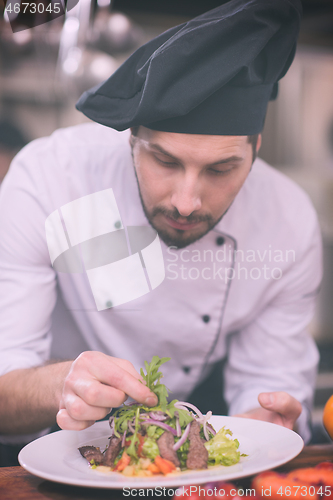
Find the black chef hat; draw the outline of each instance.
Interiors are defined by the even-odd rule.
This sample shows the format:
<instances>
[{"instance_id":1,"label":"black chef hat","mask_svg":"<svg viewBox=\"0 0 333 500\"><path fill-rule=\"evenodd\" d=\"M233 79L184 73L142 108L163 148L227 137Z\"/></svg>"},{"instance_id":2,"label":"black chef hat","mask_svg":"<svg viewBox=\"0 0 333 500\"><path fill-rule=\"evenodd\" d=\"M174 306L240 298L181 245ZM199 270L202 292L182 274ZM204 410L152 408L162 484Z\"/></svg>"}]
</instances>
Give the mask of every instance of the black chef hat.
<instances>
[{"instance_id":1,"label":"black chef hat","mask_svg":"<svg viewBox=\"0 0 333 500\"><path fill-rule=\"evenodd\" d=\"M108 80L83 94L77 104L77 109L96 122L120 130L135 126L142 125L152 129L170 132L221 135L252 135L260 132L263 127L268 101L277 95L277 81L285 75L294 57L302 7L300 0L231 0L226 3L177 27L170 29L141 47L129 57Z\"/></svg>"}]
</instances>

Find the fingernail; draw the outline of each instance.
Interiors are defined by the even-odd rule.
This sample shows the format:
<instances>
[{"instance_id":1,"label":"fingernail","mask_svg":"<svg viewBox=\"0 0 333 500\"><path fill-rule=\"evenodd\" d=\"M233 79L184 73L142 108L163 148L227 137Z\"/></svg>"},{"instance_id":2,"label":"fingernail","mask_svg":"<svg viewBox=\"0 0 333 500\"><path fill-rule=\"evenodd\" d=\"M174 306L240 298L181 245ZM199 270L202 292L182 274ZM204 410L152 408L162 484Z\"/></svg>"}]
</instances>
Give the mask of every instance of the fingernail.
<instances>
[{"instance_id":1,"label":"fingernail","mask_svg":"<svg viewBox=\"0 0 333 500\"><path fill-rule=\"evenodd\" d=\"M153 406L157 405L158 401L156 397L150 396L147 399L146 397L145 404L148 406Z\"/></svg>"},{"instance_id":2,"label":"fingernail","mask_svg":"<svg viewBox=\"0 0 333 500\"><path fill-rule=\"evenodd\" d=\"M274 403L274 399L273 394L269 393L261 393L260 398L261 398L261 402L265 405L272 405Z\"/></svg>"}]
</instances>

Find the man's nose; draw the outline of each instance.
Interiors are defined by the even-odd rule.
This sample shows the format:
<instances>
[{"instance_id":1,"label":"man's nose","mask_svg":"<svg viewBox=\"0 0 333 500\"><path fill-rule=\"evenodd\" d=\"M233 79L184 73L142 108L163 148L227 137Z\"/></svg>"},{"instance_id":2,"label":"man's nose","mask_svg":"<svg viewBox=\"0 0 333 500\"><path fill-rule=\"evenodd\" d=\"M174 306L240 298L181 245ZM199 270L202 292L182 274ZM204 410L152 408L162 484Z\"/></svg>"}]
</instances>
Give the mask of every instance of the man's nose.
<instances>
[{"instance_id":1,"label":"man's nose","mask_svg":"<svg viewBox=\"0 0 333 500\"><path fill-rule=\"evenodd\" d=\"M180 181L179 178L177 184L171 198L171 202L173 206L177 209L180 215L187 217L193 213L201 208L201 199L199 193L198 178L189 176L184 176Z\"/></svg>"}]
</instances>

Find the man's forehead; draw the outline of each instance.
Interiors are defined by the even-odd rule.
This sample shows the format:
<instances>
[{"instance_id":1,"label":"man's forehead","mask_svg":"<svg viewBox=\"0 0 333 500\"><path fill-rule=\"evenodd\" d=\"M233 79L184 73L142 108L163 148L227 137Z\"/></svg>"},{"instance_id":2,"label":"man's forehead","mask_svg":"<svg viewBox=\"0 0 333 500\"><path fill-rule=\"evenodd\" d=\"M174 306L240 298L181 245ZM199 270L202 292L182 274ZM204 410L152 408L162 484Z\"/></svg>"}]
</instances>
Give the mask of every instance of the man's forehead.
<instances>
[{"instance_id":1,"label":"man's forehead","mask_svg":"<svg viewBox=\"0 0 333 500\"><path fill-rule=\"evenodd\" d=\"M138 130L137 136L142 144L145 148L176 157L184 155L188 155L198 157L202 154L206 159L208 155L214 161L229 155L234 156L244 155L246 148L250 146L247 136L240 136L189 134L155 131L142 126Z\"/></svg>"}]
</instances>

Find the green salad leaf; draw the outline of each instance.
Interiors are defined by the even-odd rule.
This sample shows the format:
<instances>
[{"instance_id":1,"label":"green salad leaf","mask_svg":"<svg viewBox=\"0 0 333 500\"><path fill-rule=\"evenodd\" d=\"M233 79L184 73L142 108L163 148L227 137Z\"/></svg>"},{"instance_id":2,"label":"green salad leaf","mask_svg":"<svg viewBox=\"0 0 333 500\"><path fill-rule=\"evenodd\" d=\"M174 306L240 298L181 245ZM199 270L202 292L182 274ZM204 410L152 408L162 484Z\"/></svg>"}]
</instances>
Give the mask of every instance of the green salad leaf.
<instances>
[{"instance_id":1,"label":"green salad leaf","mask_svg":"<svg viewBox=\"0 0 333 500\"><path fill-rule=\"evenodd\" d=\"M135 445L139 443L139 439L137 435L139 430L139 414L140 410L138 407L136 411L135 426L135 430L134 434L130 437L131 442L129 447L127 449L127 454L133 457L134 458L138 459L138 458Z\"/></svg>"},{"instance_id":2,"label":"green salad leaf","mask_svg":"<svg viewBox=\"0 0 333 500\"><path fill-rule=\"evenodd\" d=\"M160 379L164 376L159 370L162 364L163 364L171 359L166 357L160 358L154 355L150 364L145 360L146 375L141 367L140 373L147 386L150 390L156 394L159 400L159 405L162 411L166 411L168 392L164 384L160 384Z\"/></svg>"},{"instance_id":3,"label":"green salad leaf","mask_svg":"<svg viewBox=\"0 0 333 500\"><path fill-rule=\"evenodd\" d=\"M209 465L221 465L228 466L233 465L239 462L240 456L240 452L238 451L239 443L237 439L232 439L227 436L232 436L232 432L224 427L222 427L216 434L215 436L204 444L208 452L208 461Z\"/></svg>"},{"instance_id":4,"label":"green salad leaf","mask_svg":"<svg viewBox=\"0 0 333 500\"><path fill-rule=\"evenodd\" d=\"M154 460L156 456L160 454L158 446L155 439L151 438L148 437L145 441L143 445L142 451L146 457L152 459L150 460Z\"/></svg>"},{"instance_id":5,"label":"green salad leaf","mask_svg":"<svg viewBox=\"0 0 333 500\"><path fill-rule=\"evenodd\" d=\"M149 425L146 430L147 434L148 437L153 439L156 440L163 434L164 430L164 429L161 428L154 425Z\"/></svg>"},{"instance_id":6,"label":"green salad leaf","mask_svg":"<svg viewBox=\"0 0 333 500\"><path fill-rule=\"evenodd\" d=\"M186 440L184 444L178 449L177 454L180 461L180 465L181 469L186 469L186 463L190 445L189 440Z\"/></svg>"}]
</instances>

